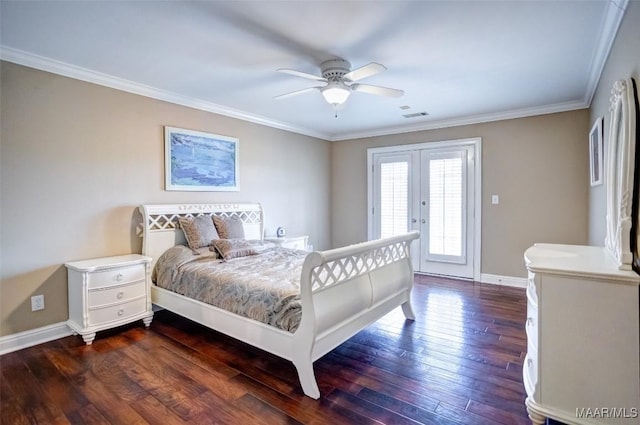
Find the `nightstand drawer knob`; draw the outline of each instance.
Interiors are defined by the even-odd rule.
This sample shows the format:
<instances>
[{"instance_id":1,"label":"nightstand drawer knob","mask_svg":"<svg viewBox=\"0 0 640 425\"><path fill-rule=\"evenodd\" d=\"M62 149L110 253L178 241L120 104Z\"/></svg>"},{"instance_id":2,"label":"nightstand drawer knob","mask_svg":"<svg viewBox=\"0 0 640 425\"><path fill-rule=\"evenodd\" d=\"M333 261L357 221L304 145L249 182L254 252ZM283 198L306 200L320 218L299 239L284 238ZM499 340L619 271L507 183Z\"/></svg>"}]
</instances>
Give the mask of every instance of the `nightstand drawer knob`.
<instances>
[{"instance_id":1,"label":"nightstand drawer knob","mask_svg":"<svg viewBox=\"0 0 640 425\"><path fill-rule=\"evenodd\" d=\"M119 291L117 294L117 299L122 299L124 295L124 292L123 291Z\"/></svg>"},{"instance_id":2,"label":"nightstand drawer knob","mask_svg":"<svg viewBox=\"0 0 640 425\"><path fill-rule=\"evenodd\" d=\"M115 277L115 280L119 282L120 281L123 279L124 275L122 273L118 273Z\"/></svg>"},{"instance_id":3,"label":"nightstand drawer knob","mask_svg":"<svg viewBox=\"0 0 640 425\"><path fill-rule=\"evenodd\" d=\"M122 316L124 313L124 309L122 308L120 309L119 309L117 313L119 315L117 316Z\"/></svg>"}]
</instances>

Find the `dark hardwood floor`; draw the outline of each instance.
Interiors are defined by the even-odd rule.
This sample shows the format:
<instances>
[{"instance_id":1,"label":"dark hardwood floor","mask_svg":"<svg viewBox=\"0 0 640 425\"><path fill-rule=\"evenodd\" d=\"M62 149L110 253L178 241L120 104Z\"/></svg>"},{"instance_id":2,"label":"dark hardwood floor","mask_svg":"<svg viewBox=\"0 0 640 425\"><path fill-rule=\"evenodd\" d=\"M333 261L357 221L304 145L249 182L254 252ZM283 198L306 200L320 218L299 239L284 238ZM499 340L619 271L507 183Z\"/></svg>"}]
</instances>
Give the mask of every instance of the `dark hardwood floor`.
<instances>
[{"instance_id":1,"label":"dark hardwood floor","mask_svg":"<svg viewBox=\"0 0 640 425\"><path fill-rule=\"evenodd\" d=\"M302 395L294 368L291 363L165 311L157 312L149 331L140 323L99 333L92 346L86 346L77 335L1 356L1 424L247 424L427 424L510 425L529 424L524 405L525 396L521 374L526 347L524 324L526 311L525 290L422 276L416 276L413 303L418 319L414 322L406 321L399 308L359 333L315 363L315 370L322 396L317 401Z\"/></svg>"}]
</instances>

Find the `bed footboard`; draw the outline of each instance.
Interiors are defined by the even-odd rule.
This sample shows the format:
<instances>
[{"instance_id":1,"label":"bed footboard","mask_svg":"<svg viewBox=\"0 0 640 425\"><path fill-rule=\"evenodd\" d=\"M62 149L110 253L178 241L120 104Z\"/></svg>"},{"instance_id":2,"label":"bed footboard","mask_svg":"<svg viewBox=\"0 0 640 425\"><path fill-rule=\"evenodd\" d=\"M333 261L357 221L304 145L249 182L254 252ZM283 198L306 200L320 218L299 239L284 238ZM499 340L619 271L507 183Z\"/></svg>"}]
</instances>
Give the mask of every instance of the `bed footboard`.
<instances>
[{"instance_id":1,"label":"bed footboard","mask_svg":"<svg viewBox=\"0 0 640 425\"><path fill-rule=\"evenodd\" d=\"M413 285L413 272L410 253L411 242L419 237L419 233L414 231L405 234L322 252L315 252L308 255L302 268L301 285L302 319L298 330L294 335L294 345L293 362L296 367L305 394L317 399L320 395L313 371L313 362L346 340L396 307L401 306L406 318L412 320L416 319L411 304L411 292Z\"/></svg>"}]
</instances>

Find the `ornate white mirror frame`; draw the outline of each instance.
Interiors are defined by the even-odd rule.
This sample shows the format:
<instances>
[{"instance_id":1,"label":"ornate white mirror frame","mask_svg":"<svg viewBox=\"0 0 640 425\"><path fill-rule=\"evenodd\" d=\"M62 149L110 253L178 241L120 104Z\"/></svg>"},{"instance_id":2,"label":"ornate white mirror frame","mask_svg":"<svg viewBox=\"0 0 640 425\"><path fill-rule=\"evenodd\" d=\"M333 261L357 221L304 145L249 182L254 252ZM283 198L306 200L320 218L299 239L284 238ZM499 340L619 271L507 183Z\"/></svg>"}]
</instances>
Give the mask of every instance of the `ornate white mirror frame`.
<instances>
[{"instance_id":1,"label":"ornate white mirror frame","mask_svg":"<svg viewBox=\"0 0 640 425\"><path fill-rule=\"evenodd\" d=\"M606 181L607 199L607 222L605 244L606 248L613 256L621 270L632 270L633 255L631 248L632 208L634 193L635 154L636 136L636 98L634 81L631 79L617 80L612 88L610 124L607 153Z\"/></svg>"}]
</instances>

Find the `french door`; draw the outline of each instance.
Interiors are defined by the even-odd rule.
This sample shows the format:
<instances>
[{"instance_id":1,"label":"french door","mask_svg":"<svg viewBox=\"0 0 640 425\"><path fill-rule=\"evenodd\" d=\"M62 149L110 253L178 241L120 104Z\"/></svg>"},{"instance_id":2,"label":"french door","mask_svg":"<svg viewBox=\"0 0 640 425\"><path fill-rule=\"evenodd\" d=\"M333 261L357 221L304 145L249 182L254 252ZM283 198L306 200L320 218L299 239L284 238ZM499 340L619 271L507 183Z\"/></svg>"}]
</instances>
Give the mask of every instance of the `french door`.
<instances>
[{"instance_id":1,"label":"french door","mask_svg":"<svg viewBox=\"0 0 640 425\"><path fill-rule=\"evenodd\" d=\"M371 207L369 230L371 239L389 236L413 229L419 230L421 234L419 250L412 259L415 271L479 280L480 271L479 256L479 211L480 189L480 173L476 166L480 143L479 139L470 140L423 144L416 146L371 149L368 154L371 163L369 179L369 203Z\"/></svg>"}]
</instances>

